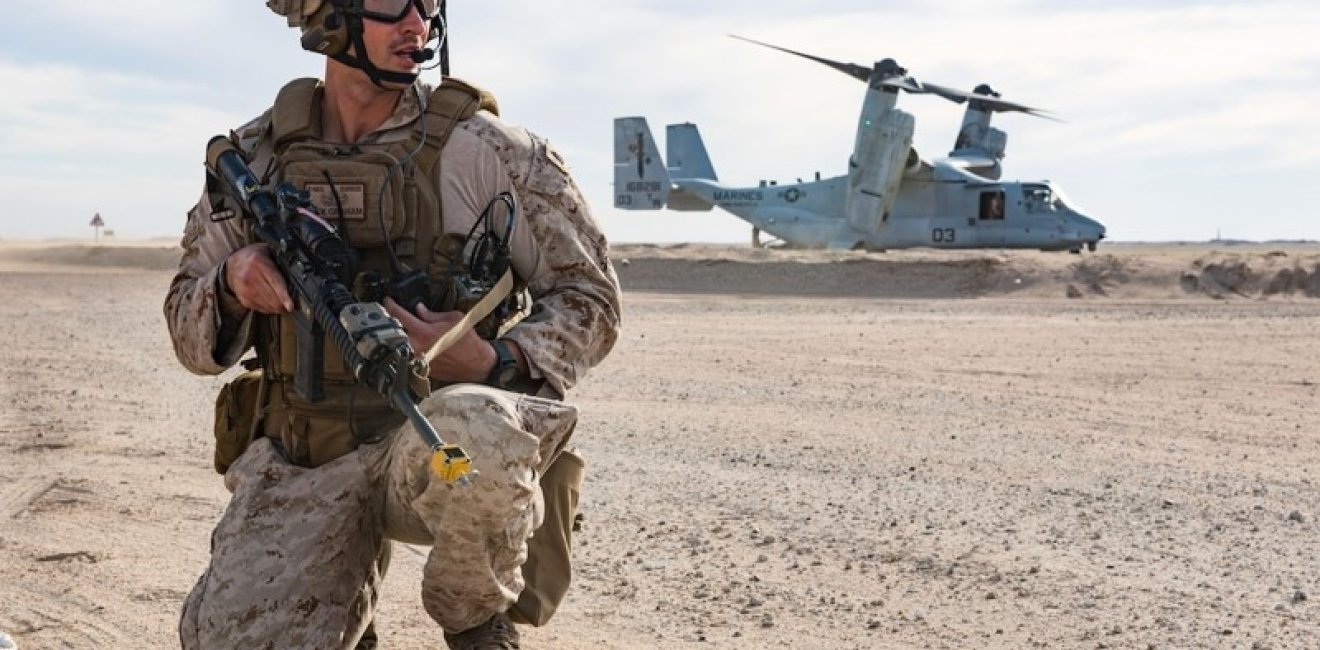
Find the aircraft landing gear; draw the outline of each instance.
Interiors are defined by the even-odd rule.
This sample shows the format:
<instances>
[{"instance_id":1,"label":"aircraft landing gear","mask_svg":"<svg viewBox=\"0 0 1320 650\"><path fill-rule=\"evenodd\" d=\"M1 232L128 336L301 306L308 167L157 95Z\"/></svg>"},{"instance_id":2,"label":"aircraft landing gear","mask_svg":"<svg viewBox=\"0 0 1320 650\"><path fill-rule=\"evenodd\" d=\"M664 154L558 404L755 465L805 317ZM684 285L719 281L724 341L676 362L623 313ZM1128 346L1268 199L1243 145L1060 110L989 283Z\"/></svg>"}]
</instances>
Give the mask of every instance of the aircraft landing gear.
<instances>
[{"instance_id":1,"label":"aircraft landing gear","mask_svg":"<svg viewBox=\"0 0 1320 650\"><path fill-rule=\"evenodd\" d=\"M785 242L783 240L771 235L766 237L763 241L762 236L762 231L757 227L752 227L752 238L751 242L754 249L778 248L784 246Z\"/></svg>"},{"instance_id":2,"label":"aircraft landing gear","mask_svg":"<svg viewBox=\"0 0 1320 650\"><path fill-rule=\"evenodd\" d=\"M1087 247L1088 251L1093 252L1097 251L1097 242L1092 241L1087 243Z\"/></svg>"}]
</instances>

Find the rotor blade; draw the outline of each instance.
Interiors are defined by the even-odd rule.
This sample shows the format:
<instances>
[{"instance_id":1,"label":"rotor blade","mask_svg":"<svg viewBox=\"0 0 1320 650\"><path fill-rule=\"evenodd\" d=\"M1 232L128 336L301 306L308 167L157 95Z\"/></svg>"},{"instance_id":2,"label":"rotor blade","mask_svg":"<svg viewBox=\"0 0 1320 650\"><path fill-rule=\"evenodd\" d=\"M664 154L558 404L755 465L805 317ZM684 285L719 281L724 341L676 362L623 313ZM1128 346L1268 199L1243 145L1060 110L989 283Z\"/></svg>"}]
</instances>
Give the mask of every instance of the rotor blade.
<instances>
[{"instance_id":1,"label":"rotor blade","mask_svg":"<svg viewBox=\"0 0 1320 650\"><path fill-rule=\"evenodd\" d=\"M981 108L990 112L1021 112L1034 116L1059 122L1063 121L1043 110L1001 99L995 96L963 91L948 87L919 81L909 76L900 68L896 68L896 74L903 75L884 78L880 83L884 87L916 94L934 94L950 101L960 104L970 101L978 103ZM839 62L777 46L732 34L728 35L733 38L807 59L825 65L864 82L869 82L878 69L850 63Z\"/></svg>"},{"instance_id":2,"label":"rotor blade","mask_svg":"<svg viewBox=\"0 0 1320 650\"><path fill-rule=\"evenodd\" d=\"M823 64L859 80L865 82L869 81L872 72L872 68L849 63L838 62L757 41L752 39L730 34L730 37L811 60Z\"/></svg>"},{"instance_id":3,"label":"rotor blade","mask_svg":"<svg viewBox=\"0 0 1320 650\"><path fill-rule=\"evenodd\" d=\"M969 101L975 102L990 112L1021 112L1046 119L1061 121L1049 115L1047 111L1005 100L992 96L963 91L929 83L922 83L922 87L928 92L939 96L959 104Z\"/></svg>"},{"instance_id":4,"label":"rotor blade","mask_svg":"<svg viewBox=\"0 0 1320 650\"><path fill-rule=\"evenodd\" d=\"M883 86L895 89L900 89L911 93L920 94L927 92L924 88L924 84L918 82L910 77L895 77L886 79L881 82Z\"/></svg>"},{"instance_id":5,"label":"rotor blade","mask_svg":"<svg viewBox=\"0 0 1320 650\"><path fill-rule=\"evenodd\" d=\"M975 98L982 97L972 93L958 90L930 83L922 83L923 91L939 96L955 103L961 104L967 101Z\"/></svg>"}]
</instances>

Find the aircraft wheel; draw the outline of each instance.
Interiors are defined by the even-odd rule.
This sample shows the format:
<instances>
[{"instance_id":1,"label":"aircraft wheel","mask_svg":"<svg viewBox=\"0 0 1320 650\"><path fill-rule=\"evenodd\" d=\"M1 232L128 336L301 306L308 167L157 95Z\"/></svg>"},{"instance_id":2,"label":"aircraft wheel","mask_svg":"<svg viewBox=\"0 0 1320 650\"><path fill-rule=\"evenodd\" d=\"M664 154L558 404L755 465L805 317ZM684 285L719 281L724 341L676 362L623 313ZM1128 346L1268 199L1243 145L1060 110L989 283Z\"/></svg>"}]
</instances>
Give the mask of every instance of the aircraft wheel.
<instances>
[{"instance_id":1,"label":"aircraft wheel","mask_svg":"<svg viewBox=\"0 0 1320 650\"><path fill-rule=\"evenodd\" d=\"M1087 249L1091 252L1095 252L1097 249L1097 243L1093 241L1094 242L1088 242L1087 245Z\"/></svg>"},{"instance_id":2,"label":"aircraft wheel","mask_svg":"<svg viewBox=\"0 0 1320 650\"><path fill-rule=\"evenodd\" d=\"M1081 253L1081 248L1079 247L1074 247L1069 250L1070 253L1076 255L1080 255Z\"/></svg>"}]
</instances>

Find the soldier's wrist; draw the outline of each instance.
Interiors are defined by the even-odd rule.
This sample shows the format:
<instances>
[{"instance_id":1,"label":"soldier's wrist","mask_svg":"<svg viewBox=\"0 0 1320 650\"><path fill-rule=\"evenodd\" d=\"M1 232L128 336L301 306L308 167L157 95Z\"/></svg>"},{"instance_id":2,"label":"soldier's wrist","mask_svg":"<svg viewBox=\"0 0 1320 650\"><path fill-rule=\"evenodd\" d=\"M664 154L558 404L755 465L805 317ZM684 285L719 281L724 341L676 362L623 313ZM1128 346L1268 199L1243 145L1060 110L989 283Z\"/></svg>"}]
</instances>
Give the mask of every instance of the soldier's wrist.
<instances>
[{"instance_id":1,"label":"soldier's wrist","mask_svg":"<svg viewBox=\"0 0 1320 650\"><path fill-rule=\"evenodd\" d=\"M510 343L501 339L495 339L488 342L495 354L494 360L486 376L484 383L490 386L507 390L512 390L521 377L518 361Z\"/></svg>"},{"instance_id":2,"label":"soldier's wrist","mask_svg":"<svg viewBox=\"0 0 1320 650\"><path fill-rule=\"evenodd\" d=\"M227 266L228 258L217 267L216 290L217 301L223 315L240 318L246 315L247 311L241 303L229 283L227 275Z\"/></svg>"},{"instance_id":3,"label":"soldier's wrist","mask_svg":"<svg viewBox=\"0 0 1320 650\"><path fill-rule=\"evenodd\" d=\"M218 278L217 276L218 293L222 294L223 296L237 300L237 296L233 291L228 280L227 273L227 268L228 258L222 261L217 270Z\"/></svg>"}]
</instances>

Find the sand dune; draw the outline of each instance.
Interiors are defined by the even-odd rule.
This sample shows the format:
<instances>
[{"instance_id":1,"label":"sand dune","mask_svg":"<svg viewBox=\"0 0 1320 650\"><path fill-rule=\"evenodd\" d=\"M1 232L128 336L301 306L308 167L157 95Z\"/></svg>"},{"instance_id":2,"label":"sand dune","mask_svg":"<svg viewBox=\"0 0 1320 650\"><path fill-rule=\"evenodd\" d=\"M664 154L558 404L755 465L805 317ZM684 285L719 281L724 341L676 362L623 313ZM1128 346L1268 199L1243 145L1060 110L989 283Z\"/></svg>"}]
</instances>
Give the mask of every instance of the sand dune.
<instances>
[{"instance_id":1,"label":"sand dune","mask_svg":"<svg viewBox=\"0 0 1320 650\"><path fill-rule=\"evenodd\" d=\"M619 247L616 251L621 277L631 289L644 291L894 298L1053 297L1105 297L1140 299L1206 296L1217 297L1320 297L1320 246L1301 245L1224 248L1205 246L1120 245L1102 248L1099 253L1080 255L1026 251L898 251L882 253L807 251L768 251L729 247L689 246L661 247Z\"/></svg>"},{"instance_id":2,"label":"sand dune","mask_svg":"<svg viewBox=\"0 0 1320 650\"><path fill-rule=\"evenodd\" d=\"M94 269L150 270L172 270L177 268L180 252L177 241L123 242L92 244L65 242L22 242L6 241L0 243L0 269L7 271L30 271L35 269L56 267L67 270Z\"/></svg>"}]
</instances>

